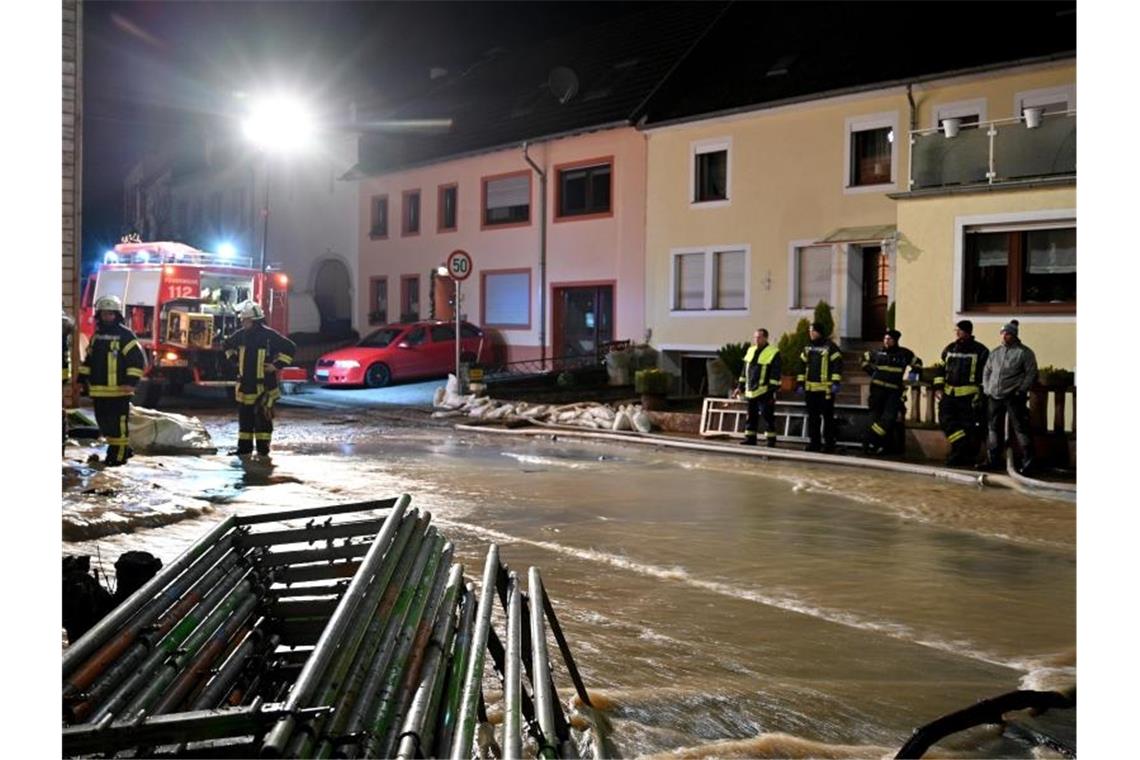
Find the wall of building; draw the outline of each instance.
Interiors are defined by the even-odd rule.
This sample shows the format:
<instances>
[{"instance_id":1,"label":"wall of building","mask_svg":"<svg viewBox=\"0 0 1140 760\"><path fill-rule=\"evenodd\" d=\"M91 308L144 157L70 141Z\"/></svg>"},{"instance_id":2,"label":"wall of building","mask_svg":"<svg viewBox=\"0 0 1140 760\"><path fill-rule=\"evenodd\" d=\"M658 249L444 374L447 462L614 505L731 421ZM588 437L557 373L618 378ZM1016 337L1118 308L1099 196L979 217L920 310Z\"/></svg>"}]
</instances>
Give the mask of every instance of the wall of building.
<instances>
[{"instance_id":1,"label":"wall of building","mask_svg":"<svg viewBox=\"0 0 1140 760\"><path fill-rule=\"evenodd\" d=\"M898 208L899 242L897 259L898 279L896 325L904 334L903 343L929 362L937 358L944 346L953 339L953 326L959 319L968 318L974 322L976 338L990 347L998 345L1000 326L1012 318L1019 319L1021 339L1035 351L1040 366L1074 368L1076 360L1076 316L1043 316L1012 312L999 314L974 314L961 311L955 285L957 222L977 223L997 217L1005 221L1053 216L1057 218L1075 218L1077 188L1070 186L1061 188L948 195L900 200Z\"/></svg>"},{"instance_id":2,"label":"wall of building","mask_svg":"<svg viewBox=\"0 0 1140 760\"><path fill-rule=\"evenodd\" d=\"M525 162L521 147L374 177L359 182L360 276L357 285L357 318L367 326L371 277L387 277L389 322L399 319L401 276L420 275L421 318L428 318L432 273L456 248L466 250L473 258L474 272L462 285L462 313L473 323L483 324L482 274L489 270L525 270L530 272L530 327L494 330L503 343L507 361L539 357L541 324L539 179ZM545 318L547 347L552 347L552 288L575 283L614 283L614 339L643 338L644 328L645 141L641 134L629 127L531 144L529 157L548 174L546 293ZM571 221L555 221L556 167L561 164L612 156L612 215ZM530 223L502 228L482 228L482 178L524 170L531 172ZM457 183L457 230L439 232L438 187ZM421 223L418 235L401 235L403 192L416 189L421 192ZM388 196L388 236L382 240L370 236L372 198L382 195ZM450 295L449 283L438 292Z\"/></svg>"}]
</instances>

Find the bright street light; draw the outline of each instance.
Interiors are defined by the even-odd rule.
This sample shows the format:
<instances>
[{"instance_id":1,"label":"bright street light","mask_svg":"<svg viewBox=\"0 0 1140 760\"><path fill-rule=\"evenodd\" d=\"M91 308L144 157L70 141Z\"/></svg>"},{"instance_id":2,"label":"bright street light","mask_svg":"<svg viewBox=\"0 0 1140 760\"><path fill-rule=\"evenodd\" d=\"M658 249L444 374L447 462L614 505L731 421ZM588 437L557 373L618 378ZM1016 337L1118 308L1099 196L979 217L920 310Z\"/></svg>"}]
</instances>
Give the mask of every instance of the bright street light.
<instances>
[{"instance_id":1,"label":"bright street light","mask_svg":"<svg viewBox=\"0 0 1140 760\"><path fill-rule=\"evenodd\" d=\"M437 268L437 275L441 276L447 276L449 273L447 267L442 265Z\"/></svg>"},{"instance_id":2,"label":"bright street light","mask_svg":"<svg viewBox=\"0 0 1140 760\"><path fill-rule=\"evenodd\" d=\"M260 149L268 152L281 153L297 152L305 149L311 145L316 131L316 122L310 110L301 101L282 95L276 95L256 102L252 105L249 115L243 123L243 131L246 137Z\"/></svg>"}]
</instances>

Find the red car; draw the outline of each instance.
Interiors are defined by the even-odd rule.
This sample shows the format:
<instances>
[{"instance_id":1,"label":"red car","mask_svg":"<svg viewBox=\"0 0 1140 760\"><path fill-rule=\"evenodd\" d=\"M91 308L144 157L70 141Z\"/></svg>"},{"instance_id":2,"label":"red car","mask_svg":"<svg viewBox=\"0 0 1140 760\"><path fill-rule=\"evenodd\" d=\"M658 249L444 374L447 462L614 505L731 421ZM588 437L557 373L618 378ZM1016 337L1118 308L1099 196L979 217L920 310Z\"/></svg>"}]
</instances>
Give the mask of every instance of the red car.
<instances>
[{"instance_id":1,"label":"red car","mask_svg":"<svg viewBox=\"0 0 1140 760\"><path fill-rule=\"evenodd\" d=\"M451 322L420 321L415 323L386 325L365 336L357 345L325 354L316 363L314 379L317 383L332 385L363 385L374 388L386 386L394 380L445 376L455 370L455 324ZM461 322L461 361L477 364L490 350L482 330L467 322Z\"/></svg>"}]
</instances>

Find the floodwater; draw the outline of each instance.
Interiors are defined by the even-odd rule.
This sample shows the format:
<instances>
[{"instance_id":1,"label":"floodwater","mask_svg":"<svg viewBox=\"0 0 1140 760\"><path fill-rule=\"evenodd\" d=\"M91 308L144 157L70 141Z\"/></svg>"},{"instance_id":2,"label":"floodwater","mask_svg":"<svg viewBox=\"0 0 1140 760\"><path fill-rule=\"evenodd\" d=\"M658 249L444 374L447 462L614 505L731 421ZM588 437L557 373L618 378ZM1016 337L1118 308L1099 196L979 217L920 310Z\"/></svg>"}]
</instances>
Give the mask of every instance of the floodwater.
<instances>
[{"instance_id":1,"label":"floodwater","mask_svg":"<svg viewBox=\"0 0 1140 760\"><path fill-rule=\"evenodd\" d=\"M1058 688L1075 683L1075 506L1016 493L856 469L819 467L638 446L464 432L377 416L288 411L279 416L273 472L247 473L223 458L136 457L123 474L152 480L143 489L101 474L72 485L64 500L64 552L96 554L105 567L126 549L148 549L168 561L226 513L384 497L407 491L452 541L469 578L478 581L489 542L499 543L502 559L523 576L530 565L539 566L588 686L609 712L616 748L625 757L674 752L695 756L893 756L915 727L988 696L1019 688ZM944 756L1029 756L993 731L975 730L942 745ZM219 416L203 419L221 447L236 437L233 422ZM563 699L573 693L565 679L559 685Z\"/></svg>"}]
</instances>

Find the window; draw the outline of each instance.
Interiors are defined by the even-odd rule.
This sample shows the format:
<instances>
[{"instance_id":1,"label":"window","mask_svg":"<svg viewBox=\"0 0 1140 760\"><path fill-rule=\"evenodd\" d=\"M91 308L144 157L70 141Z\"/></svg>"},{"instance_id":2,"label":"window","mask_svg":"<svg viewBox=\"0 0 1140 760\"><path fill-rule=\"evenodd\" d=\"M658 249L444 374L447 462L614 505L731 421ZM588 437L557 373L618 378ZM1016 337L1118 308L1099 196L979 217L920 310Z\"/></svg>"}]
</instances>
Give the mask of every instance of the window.
<instances>
[{"instance_id":1,"label":"window","mask_svg":"<svg viewBox=\"0 0 1140 760\"><path fill-rule=\"evenodd\" d=\"M401 342L413 347L423 344L426 341L428 333L426 328L422 326L417 326L409 332L407 334Z\"/></svg>"},{"instance_id":2,"label":"window","mask_svg":"<svg viewBox=\"0 0 1140 760\"><path fill-rule=\"evenodd\" d=\"M1056 113L1075 109L1075 85L1030 90L1015 94L1014 109L1014 115L1019 118L1023 115L1025 108L1034 107L1042 108L1045 113Z\"/></svg>"},{"instance_id":3,"label":"window","mask_svg":"<svg viewBox=\"0 0 1140 760\"><path fill-rule=\"evenodd\" d=\"M966 228L964 244L964 306L967 311L1009 311L1074 314L1076 309L1076 227L1052 224L1015 229L1008 226Z\"/></svg>"},{"instance_id":4,"label":"window","mask_svg":"<svg viewBox=\"0 0 1140 760\"><path fill-rule=\"evenodd\" d=\"M987 119L987 102L985 98L975 99L945 103L936 105L933 110L933 127L941 129L943 120L950 118L959 118L961 128L973 127Z\"/></svg>"},{"instance_id":5,"label":"window","mask_svg":"<svg viewBox=\"0 0 1140 760\"><path fill-rule=\"evenodd\" d=\"M794 246L792 266L793 294L791 308L800 309L813 309L821 300L831 302L832 246Z\"/></svg>"},{"instance_id":6,"label":"window","mask_svg":"<svg viewBox=\"0 0 1140 760\"><path fill-rule=\"evenodd\" d=\"M482 276L482 299L483 325L507 329L530 329L530 270L517 270L483 271Z\"/></svg>"},{"instance_id":7,"label":"window","mask_svg":"<svg viewBox=\"0 0 1140 760\"><path fill-rule=\"evenodd\" d=\"M454 342L455 336L454 326L449 324L435 325L430 328L431 338L433 342Z\"/></svg>"},{"instance_id":8,"label":"window","mask_svg":"<svg viewBox=\"0 0 1140 760\"><path fill-rule=\"evenodd\" d=\"M845 191L858 192L868 189L882 189L884 185L894 185L897 163L897 111L848 118L846 122L845 165Z\"/></svg>"},{"instance_id":9,"label":"window","mask_svg":"<svg viewBox=\"0 0 1140 760\"><path fill-rule=\"evenodd\" d=\"M479 329L468 323L464 322L461 325L461 337L465 339L472 338L478 338L483 337L483 333Z\"/></svg>"},{"instance_id":10,"label":"window","mask_svg":"<svg viewBox=\"0 0 1140 760\"><path fill-rule=\"evenodd\" d=\"M457 230L457 184L438 186L438 217L437 232Z\"/></svg>"},{"instance_id":11,"label":"window","mask_svg":"<svg viewBox=\"0 0 1140 760\"><path fill-rule=\"evenodd\" d=\"M529 224L530 218L531 174L527 171L523 172L483 179L482 185L483 193L483 227Z\"/></svg>"},{"instance_id":12,"label":"window","mask_svg":"<svg viewBox=\"0 0 1140 760\"><path fill-rule=\"evenodd\" d=\"M743 311L748 309L748 248L738 249L711 249L700 251L679 251L673 253L672 292L671 309L676 312L704 312Z\"/></svg>"},{"instance_id":13,"label":"window","mask_svg":"<svg viewBox=\"0 0 1140 760\"><path fill-rule=\"evenodd\" d=\"M379 238L386 238L388 235L388 195L380 195L371 197L370 237L374 239Z\"/></svg>"},{"instance_id":14,"label":"window","mask_svg":"<svg viewBox=\"0 0 1140 760\"><path fill-rule=\"evenodd\" d=\"M369 324L384 324L388 322L387 307L387 277L372 277L370 281L369 314L368 313Z\"/></svg>"},{"instance_id":15,"label":"window","mask_svg":"<svg viewBox=\"0 0 1140 760\"><path fill-rule=\"evenodd\" d=\"M403 191L403 212L402 235L406 236L419 234L420 228L420 190Z\"/></svg>"},{"instance_id":16,"label":"window","mask_svg":"<svg viewBox=\"0 0 1140 760\"><path fill-rule=\"evenodd\" d=\"M557 187L556 214L557 218L609 215L611 211L612 163L601 163L590 166L576 166L557 170L558 183Z\"/></svg>"},{"instance_id":17,"label":"window","mask_svg":"<svg viewBox=\"0 0 1140 760\"><path fill-rule=\"evenodd\" d=\"M405 322L417 321L420 317L419 280L419 275L411 275L401 277L401 310L400 321Z\"/></svg>"},{"instance_id":18,"label":"window","mask_svg":"<svg viewBox=\"0 0 1140 760\"><path fill-rule=\"evenodd\" d=\"M731 145L730 140L703 141L692 144L692 161L691 165L692 193L691 199L693 204L704 203L727 202L729 198L730 172L729 167L729 152Z\"/></svg>"}]
</instances>

